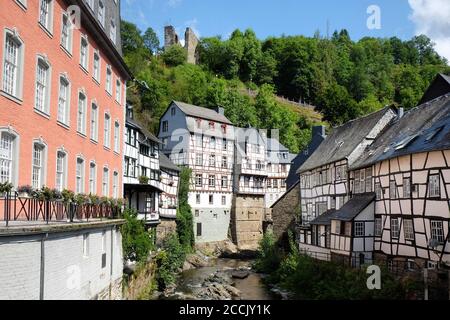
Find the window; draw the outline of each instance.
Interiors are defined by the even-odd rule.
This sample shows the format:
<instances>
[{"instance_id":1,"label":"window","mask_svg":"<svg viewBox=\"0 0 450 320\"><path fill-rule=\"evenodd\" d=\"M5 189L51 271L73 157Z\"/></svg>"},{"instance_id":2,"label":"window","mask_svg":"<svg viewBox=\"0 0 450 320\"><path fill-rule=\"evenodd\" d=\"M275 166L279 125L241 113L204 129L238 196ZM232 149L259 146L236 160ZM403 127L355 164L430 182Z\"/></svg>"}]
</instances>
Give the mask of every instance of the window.
<instances>
[{"instance_id":1,"label":"window","mask_svg":"<svg viewBox=\"0 0 450 320\"><path fill-rule=\"evenodd\" d=\"M223 188L227 188L228 186L228 177L226 176L222 176L221 181L221 187Z\"/></svg>"},{"instance_id":2,"label":"window","mask_svg":"<svg viewBox=\"0 0 450 320\"><path fill-rule=\"evenodd\" d=\"M94 52L93 69L93 78L98 82L100 82L100 57L98 52Z\"/></svg>"},{"instance_id":3,"label":"window","mask_svg":"<svg viewBox=\"0 0 450 320\"><path fill-rule=\"evenodd\" d=\"M375 236L380 237L382 236L382 218L376 218L375 221Z\"/></svg>"},{"instance_id":4,"label":"window","mask_svg":"<svg viewBox=\"0 0 450 320\"><path fill-rule=\"evenodd\" d=\"M115 98L117 102L121 103L121 82L119 78L116 82L116 96Z\"/></svg>"},{"instance_id":5,"label":"window","mask_svg":"<svg viewBox=\"0 0 450 320\"><path fill-rule=\"evenodd\" d=\"M208 181L209 179L209 187L213 187L214 189L215 185L215 177L214 175L210 175Z\"/></svg>"},{"instance_id":6,"label":"window","mask_svg":"<svg viewBox=\"0 0 450 320\"><path fill-rule=\"evenodd\" d=\"M398 239L400 234L399 224L399 220L397 218L393 218L392 220L391 218L391 237L395 239Z\"/></svg>"},{"instance_id":7,"label":"window","mask_svg":"<svg viewBox=\"0 0 450 320\"><path fill-rule=\"evenodd\" d=\"M61 76L60 78L59 87L58 108L57 115L57 121L68 126L69 125L70 109L70 84L68 80L64 77Z\"/></svg>"},{"instance_id":8,"label":"window","mask_svg":"<svg viewBox=\"0 0 450 320\"><path fill-rule=\"evenodd\" d=\"M56 167L56 182L55 186L57 190L61 192L66 186L67 174L66 176L67 169L66 171L67 156L65 152L59 151L57 152Z\"/></svg>"},{"instance_id":9,"label":"window","mask_svg":"<svg viewBox=\"0 0 450 320\"><path fill-rule=\"evenodd\" d=\"M62 17L61 42L61 46L65 49L70 53L72 52L72 41L73 35L72 28L72 24L67 14L63 14Z\"/></svg>"},{"instance_id":10,"label":"window","mask_svg":"<svg viewBox=\"0 0 450 320\"><path fill-rule=\"evenodd\" d=\"M409 219L405 219L403 220L403 224L404 234L405 240L414 240L414 233L413 224L413 220Z\"/></svg>"},{"instance_id":11,"label":"window","mask_svg":"<svg viewBox=\"0 0 450 320\"><path fill-rule=\"evenodd\" d=\"M428 185L429 191L429 197L440 197L440 176L438 175L431 175L429 178L429 187Z\"/></svg>"},{"instance_id":12,"label":"window","mask_svg":"<svg viewBox=\"0 0 450 320\"><path fill-rule=\"evenodd\" d=\"M104 146L108 148L110 147L110 129L111 123L109 114L105 114L104 117Z\"/></svg>"},{"instance_id":13,"label":"window","mask_svg":"<svg viewBox=\"0 0 450 320\"><path fill-rule=\"evenodd\" d=\"M45 146L39 143L33 143L32 176L32 187L35 189L39 189L45 185L45 171L46 161L44 151L45 153Z\"/></svg>"},{"instance_id":14,"label":"window","mask_svg":"<svg viewBox=\"0 0 450 320\"><path fill-rule=\"evenodd\" d=\"M116 43L116 27L114 21L111 20L110 29L110 38L115 45Z\"/></svg>"},{"instance_id":15,"label":"window","mask_svg":"<svg viewBox=\"0 0 450 320\"><path fill-rule=\"evenodd\" d=\"M226 169L227 168L228 168L227 156L223 156L222 159L222 168Z\"/></svg>"},{"instance_id":16,"label":"window","mask_svg":"<svg viewBox=\"0 0 450 320\"><path fill-rule=\"evenodd\" d=\"M175 116L176 115L176 111L175 107L172 107L171 110L171 116Z\"/></svg>"},{"instance_id":17,"label":"window","mask_svg":"<svg viewBox=\"0 0 450 320\"><path fill-rule=\"evenodd\" d=\"M198 166L202 166L203 164L203 154L199 153L197 153L196 156L196 165Z\"/></svg>"},{"instance_id":18,"label":"window","mask_svg":"<svg viewBox=\"0 0 450 320\"><path fill-rule=\"evenodd\" d=\"M106 89L107 93L112 94L112 74L111 67L109 66L107 66L106 81Z\"/></svg>"},{"instance_id":19,"label":"window","mask_svg":"<svg viewBox=\"0 0 450 320\"><path fill-rule=\"evenodd\" d=\"M86 0L86 1L88 5L91 9L94 9L94 0Z\"/></svg>"},{"instance_id":20,"label":"window","mask_svg":"<svg viewBox=\"0 0 450 320\"><path fill-rule=\"evenodd\" d=\"M79 194L84 192L84 161L82 158L78 157L76 161L76 193Z\"/></svg>"},{"instance_id":21,"label":"window","mask_svg":"<svg viewBox=\"0 0 450 320\"><path fill-rule=\"evenodd\" d=\"M199 210L195 210L195 217L199 217Z\"/></svg>"},{"instance_id":22,"label":"window","mask_svg":"<svg viewBox=\"0 0 450 320\"><path fill-rule=\"evenodd\" d=\"M118 172L114 171L113 176L113 196L116 200L118 198L119 194L118 190L119 186L119 176Z\"/></svg>"},{"instance_id":23,"label":"window","mask_svg":"<svg viewBox=\"0 0 450 320\"><path fill-rule=\"evenodd\" d=\"M22 94L23 61L23 51L24 47L22 41L14 34L7 31L5 41L3 68L3 73L2 90L8 94L17 98L21 98Z\"/></svg>"},{"instance_id":24,"label":"window","mask_svg":"<svg viewBox=\"0 0 450 320\"><path fill-rule=\"evenodd\" d=\"M222 205L225 206L226 204L226 196L222 196Z\"/></svg>"},{"instance_id":25,"label":"window","mask_svg":"<svg viewBox=\"0 0 450 320\"><path fill-rule=\"evenodd\" d=\"M250 177L246 176L244 178L244 187L249 187L250 183Z\"/></svg>"},{"instance_id":26,"label":"window","mask_svg":"<svg viewBox=\"0 0 450 320\"><path fill-rule=\"evenodd\" d=\"M130 157L125 157L125 169L124 167L125 175L126 177L130 177L134 178L136 174L136 159L128 158Z\"/></svg>"},{"instance_id":27,"label":"window","mask_svg":"<svg viewBox=\"0 0 450 320\"><path fill-rule=\"evenodd\" d=\"M411 196L411 179L409 178L404 178L403 181L403 197L406 198L410 198Z\"/></svg>"},{"instance_id":28,"label":"window","mask_svg":"<svg viewBox=\"0 0 450 320\"><path fill-rule=\"evenodd\" d=\"M210 140L210 147L211 149L215 149L216 147L216 139L215 137L211 137Z\"/></svg>"},{"instance_id":29,"label":"window","mask_svg":"<svg viewBox=\"0 0 450 320\"><path fill-rule=\"evenodd\" d=\"M196 232L197 237L201 237L202 235L202 223L197 223L197 229L196 227L197 234Z\"/></svg>"},{"instance_id":30,"label":"window","mask_svg":"<svg viewBox=\"0 0 450 320\"><path fill-rule=\"evenodd\" d=\"M354 193L360 193L360 189L361 177L360 173L362 173L358 170L354 172Z\"/></svg>"},{"instance_id":31,"label":"window","mask_svg":"<svg viewBox=\"0 0 450 320\"><path fill-rule=\"evenodd\" d=\"M209 204L212 205L214 204L214 196L213 195L209 195Z\"/></svg>"},{"instance_id":32,"label":"window","mask_svg":"<svg viewBox=\"0 0 450 320\"><path fill-rule=\"evenodd\" d=\"M366 168L365 173L365 192L372 192L372 168Z\"/></svg>"},{"instance_id":33,"label":"window","mask_svg":"<svg viewBox=\"0 0 450 320\"><path fill-rule=\"evenodd\" d=\"M98 19L100 23L104 28L105 24L105 7L102 0L99 1L98 12Z\"/></svg>"},{"instance_id":34,"label":"window","mask_svg":"<svg viewBox=\"0 0 450 320\"><path fill-rule=\"evenodd\" d=\"M224 138L222 142L222 146L224 151L226 151L228 147L228 144L227 139Z\"/></svg>"},{"instance_id":35,"label":"window","mask_svg":"<svg viewBox=\"0 0 450 320\"><path fill-rule=\"evenodd\" d=\"M196 146L199 147L203 147L203 136L199 135L196 135Z\"/></svg>"},{"instance_id":36,"label":"window","mask_svg":"<svg viewBox=\"0 0 450 320\"><path fill-rule=\"evenodd\" d=\"M335 234L340 235L341 233L341 222L339 221L335 221Z\"/></svg>"},{"instance_id":37,"label":"window","mask_svg":"<svg viewBox=\"0 0 450 320\"><path fill-rule=\"evenodd\" d=\"M213 154L209 156L209 166L211 167L215 167L216 165L215 159L215 155Z\"/></svg>"},{"instance_id":38,"label":"window","mask_svg":"<svg viewBox=\"0 0 450 320\"><path fill-rule=\"evenodd\" d=\"M16 146L16 137L8 132L1 132L0 135L0 183L11 182L9 183L14 183L14 173L17 166L17 162L18 160L16 156L17 147Z\"/></svg>"},{"instance_id":39,"label":"window","mask_svg":"<svg viewBox=\"0 0 450 320\"><path fill-rule=\"evenodd\" d=\"M201 198L200 194L196 194L196 204L200 204L201 202Z\"/></svg>"},{"instance_id":40,"label":"window","mask_svg":"<svg viewBox=\"0 0 450 320\"><path fill-rule=\"evenodd\" d=\"M355 237L363 237L365 234L365 226L364 222L355 222L355 226L354 224L355 229L354 233Z\"/></svg>"},{"instance_id":41,"label":"window","mask_svg":"<svg viewBox=\"0 0 450 320\"><path fill-rule=\"evenodd\" d=\"M201 174L197 174L196 177L195 181L196 185L196 187L202 187L203 183L202 179L203 181L203 179Z\"/></svg>"},{"instance_id":42,"label":"window","mask_svg":"<svg viewBox=\"0 0 450 320\"><path fill-rule=\"evenodd\" d=\"M436 241L437 243L441 245L444 244L445 240L444 236L443 221L431 221L431 239Z\"/></svg>"},{"instance_id":43,"label":"window","mask_svg":"<svg viewBox=\"0 0 450 320\"><path fill-rule=\"evenodd\" d=\"M115 120L114 129L114 152L119 153L120 147L120 126L118 122L116 121Z\"/></svg>"},{"instance_id":44,"label":"window","mask_svg":"<svg viewBox=\"0 0 450 320\"><path fill-rule=\"evenodd\" d=\"M103 170L102 187L102 195L106 197L109 196L109 169L105 167Z\"/></svg>"},{"instance_id":45,"label":"window","mask_svg":"<svg viewBox=\"0 0 450 320\"><path fill-rule=\"evenodd\" d=\"M89 255L89 234L85 233L87 234L83 234L83 257L87 258Z\"/></svg>"},{"instance_id":46,"label":"window","mask_svg":"<svg viewBox=\"0 0 450 320\"><path fill-rule=\"evenodd\" d=\"M106 231L103 231L102 234L102 253L105 254L106 252L106 244L107 246L106 239Z\"/></svg>"},{"instance_id":47,"label":"window","mask_svg":"<svg viewBox=\"0 0 450 320\"><path fill-rule=\"evenodd\" d=\"M98 141L98 108L96 104L94 103L92 103L91 110L91 118L90 133L90 139L96 142Z\"/></svg>"},{"instance_id":48,"label":"window","mask_svg":"<svg viewBox=\"0 0 450 320\"><path fill-rule=\"evenodd\" d=\"M40 25L44 27L46 29L51 32L52 30L52 17L53 1L51 0L40 0L39 17L39 21Z\"/></svg>"},{"instance_id":49,"label":"window","mask_svg":"<svg viewBox=\"0 0 450 320\"><path fill-rule=\"evenodd\" d=\"M390 190L390 199L397 199L397 189L396 182L393 180L391 180L390 183L389 192Z\"/></svg>"},{"instance_id":50,"label":"window","mask_svg":"<svg viewBox=\"0 0 450 320\"><path fill-rule=\"evenodd\" d=\"M89 56L88 49L88 42L86 38L87 37L81 37L80 56L80 64L87 72L88 68L88 54Z\"/></svg>"},{"instance_id":51,"label":"window","mask_svg":"<svg viewBox=\"0 0 450 320\"><path fill-rule=\"evenodd\" d=\"M375 190L376 196L376 200L382 200L383 189L382 188L380 183L375 183Z\"/></svg>"},{"instance_id":52,"label":"window","mask_svg":"<svg viewBox=\"0 0 450 320\"><path fill-rule=\"evenodd\" d=\"M35 109L36 109L44 113L49 114L50 104L49 87L50 89L50 67L48 63L41 58L38 58L36 73L35 104Z\"/></svg>"},{"instance_id":53,"label":"window","mask_svg":"<svg viewBox=\"0 0 450 320\"><path fill-rule=\"evenodd\" d=\"M95 163L93 162L90 163L89 172L89 193L92 194L96 194L96 186L97 172L97 168Z\"/></svg>"},{"instance_id":54,"label":"window","mask_svg":"<svg viewBox=\"0 0 450 320\"><path fill-rule=\"evenodd\" d=\"M168 121L163 121L163 132L168 132Z\"/></svg>"},{"instance_id":55,"label":"window","mask_svg":"<svg viewBox=\"0 0 450 320\"><path fill-rule=\"evenodd\" d=\"M256 163L256 170L261 171L263 167L262 163L259 159Z\"/></svg>"},{"instance_id":56,"label":"window","mask_svg":"<svg viewBox=\"0 0 450 320\"><path fill-rule=\"evenodd\" d=\"M16 2L24 8L28 7L27 6L27 0L16 0Z\"/></svg>"},{"instance_id":57,"label":"window","mask_svg":"<svg viewBox=\"0 0 450 320\"><path fill-rule=\"evenodd\" d=\"M78 108L77 127L77 131L82 134L85 135L86 131L86 97L81 91L79 94L78 104Z\"/></svg>"}]
</instances>

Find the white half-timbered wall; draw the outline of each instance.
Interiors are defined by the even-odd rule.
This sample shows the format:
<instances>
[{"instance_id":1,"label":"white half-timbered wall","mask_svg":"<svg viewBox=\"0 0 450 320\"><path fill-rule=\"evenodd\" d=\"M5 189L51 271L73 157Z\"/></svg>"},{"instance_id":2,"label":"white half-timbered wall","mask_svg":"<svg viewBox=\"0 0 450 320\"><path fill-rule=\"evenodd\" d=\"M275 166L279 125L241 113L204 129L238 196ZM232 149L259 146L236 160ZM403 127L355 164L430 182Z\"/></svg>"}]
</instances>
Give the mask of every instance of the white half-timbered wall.
<instances>
[{"instance_id":1,"label":"white half-timbered wall","mask_svg":"<svg viewBox=\"0 0 450 320\"><path fill-rule=\"evenodd\" d=\"M161 217L166 218L176 218L178 203L179 172L165 168L161 168L161 181L160 186L162 191L160 197L160 213Z\"/></svg>"}]
</instances>

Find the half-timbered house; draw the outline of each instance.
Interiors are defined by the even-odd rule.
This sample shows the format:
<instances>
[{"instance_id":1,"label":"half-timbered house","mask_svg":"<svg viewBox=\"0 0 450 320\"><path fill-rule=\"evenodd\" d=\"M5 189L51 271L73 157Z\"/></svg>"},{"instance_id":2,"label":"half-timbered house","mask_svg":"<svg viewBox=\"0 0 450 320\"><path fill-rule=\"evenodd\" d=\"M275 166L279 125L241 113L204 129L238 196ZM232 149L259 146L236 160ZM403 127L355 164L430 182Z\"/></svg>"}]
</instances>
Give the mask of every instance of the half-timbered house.
<instances>
[{"instance_id":1,"label":"half-timbered house","mask_svg":"<svg viewBox=\"0 0 450 320\"><path fill-rule=\"evenodd\" d=\"M265 197L265 207L270 208L279 198L287 192L286 181L290 170L291 162L291 156L289 152L289 149L284 146L275 138L267 138L266 141L267 165L267 172L268 176L267 181L267 187Z\"/></svg>"}]
</instances>

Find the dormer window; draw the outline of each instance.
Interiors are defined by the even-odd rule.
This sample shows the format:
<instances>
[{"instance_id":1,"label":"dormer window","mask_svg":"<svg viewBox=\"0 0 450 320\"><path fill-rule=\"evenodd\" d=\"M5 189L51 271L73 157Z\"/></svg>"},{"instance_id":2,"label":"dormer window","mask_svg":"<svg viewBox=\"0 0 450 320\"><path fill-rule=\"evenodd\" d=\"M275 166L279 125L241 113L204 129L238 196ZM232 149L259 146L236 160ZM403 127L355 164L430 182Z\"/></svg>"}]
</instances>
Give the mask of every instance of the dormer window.
<instances>
[{"instance_id":1,"label":"dormer window","mask_svg":"<svg viewBox=\"0 0 450 320\"><path fill-rule=\"evenodd\" d=\"M210 130L214 130L215 126L214 122L209 122L209 128Z\"/></svg>"}]
</instances>

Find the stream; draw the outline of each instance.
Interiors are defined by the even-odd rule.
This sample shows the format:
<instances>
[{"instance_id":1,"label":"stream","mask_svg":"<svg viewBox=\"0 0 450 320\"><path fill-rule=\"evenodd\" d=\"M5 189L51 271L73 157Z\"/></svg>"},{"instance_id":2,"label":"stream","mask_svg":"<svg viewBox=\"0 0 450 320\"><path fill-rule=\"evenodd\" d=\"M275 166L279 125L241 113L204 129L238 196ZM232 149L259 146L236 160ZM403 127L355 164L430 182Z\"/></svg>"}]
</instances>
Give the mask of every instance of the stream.
<instances>
[{"instance_id":1,"label":"stream","mask_svg":"<svg viewBox=\"0 0 450 320\"><path fill-rule=\"evenodd\" d=\"M177 283L176 291L185 295L192 295L196 289L202 288L202 283L209 277L218 271L225 272L231 272L236 269L243 268L250 268L252 261L239 260L218 258L212 261L212 266L199 268L185 271L179 276ZM233 286L241 292L240 297L234 300L273 300L277 298L270 293L270 292L263 283L261 275L251 271L248 277L244 279L233 279Z\"/></svg>"}]
</instances>

